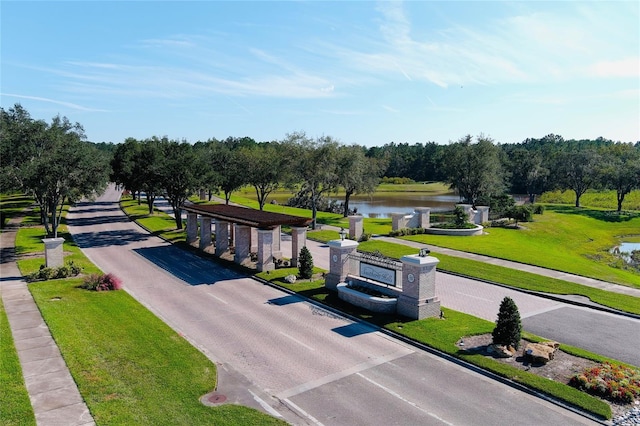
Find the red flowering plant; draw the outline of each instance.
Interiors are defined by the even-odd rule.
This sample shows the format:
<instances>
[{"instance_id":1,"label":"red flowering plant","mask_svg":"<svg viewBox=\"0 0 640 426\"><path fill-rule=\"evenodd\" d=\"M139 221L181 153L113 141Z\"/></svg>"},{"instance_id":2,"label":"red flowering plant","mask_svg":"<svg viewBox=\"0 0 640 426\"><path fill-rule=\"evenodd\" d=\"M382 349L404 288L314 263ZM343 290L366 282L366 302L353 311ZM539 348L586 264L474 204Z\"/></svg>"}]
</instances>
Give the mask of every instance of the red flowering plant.
<instances>
[{"instance_id":1,"label":"red flowering plant","mask_svg":"<svg viewBox=\"0 0 640 426\"><path fill-rule=\"evenodd\" d=\"M621 365L616 365L606 362L595 367L589 368L580 374L573 375L569 382L570 385L591 394L611 400L615 402L626 403L631 403L636 398L640 397L640 370Z\"/></svg>"},{"instance_id":2,"label":"red flowering plant","mask_svg":"<svg viewBox=\"0 0 640 426\"><path fill-rule=\"evenodd\" d=\"M122 283L120 279L114 275L110 273L106 274L93 274L86 277L85 278L81 287L86 289L98 291L118 290L122 288Z\"/></svg>"}]
</instances>

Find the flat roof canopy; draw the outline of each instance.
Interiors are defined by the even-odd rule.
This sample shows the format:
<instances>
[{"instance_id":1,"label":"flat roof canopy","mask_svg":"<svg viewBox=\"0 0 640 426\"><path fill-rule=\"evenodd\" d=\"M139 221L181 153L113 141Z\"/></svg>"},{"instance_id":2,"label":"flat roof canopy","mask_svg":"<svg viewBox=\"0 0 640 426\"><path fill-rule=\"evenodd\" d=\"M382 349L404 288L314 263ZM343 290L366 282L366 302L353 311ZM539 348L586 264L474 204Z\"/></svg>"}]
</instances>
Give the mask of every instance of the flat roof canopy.
<instances>
[{"instance_id":1,"label":"flat roof canopy","mask_svg":"<svg viewBox=\"0 0 640 426\"><path fill-rule=\"evenodd\" d=\"M190 204L181 206L183 210L220 220L249 226L264 229L273 229L280 225L285 225L303 227L307 227L313 219L285 214L269 212L238 206L222 204L208 205L200 205Z\"/></svg>"}]
</instances>

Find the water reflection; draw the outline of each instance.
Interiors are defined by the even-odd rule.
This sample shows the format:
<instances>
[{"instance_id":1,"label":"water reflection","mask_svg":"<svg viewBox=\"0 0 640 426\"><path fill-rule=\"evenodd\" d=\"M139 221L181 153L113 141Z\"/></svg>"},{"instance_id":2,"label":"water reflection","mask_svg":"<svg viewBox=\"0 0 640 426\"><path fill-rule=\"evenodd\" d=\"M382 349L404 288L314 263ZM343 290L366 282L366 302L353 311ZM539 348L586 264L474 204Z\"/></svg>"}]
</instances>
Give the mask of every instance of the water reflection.
<instances>
[{"instance_id":1,"label":"water reflection","mask_svg":"<svg viewBox=\"0 0 640 426\"><path fill-rule=\"evenodd\" d=\"M432 212L440 212L452 210L460 200L459 196L453 194L447 195L432 195L405 193L377 193L371 196L355 196L350 199L349 205L350 209L357 209L357 213L363 215L364 217L377 218L391 217L391 213L411 213L415 207L430 207ZM340 198L331 198L339 202L345 201Z\"/></svg>"}]
</instances>

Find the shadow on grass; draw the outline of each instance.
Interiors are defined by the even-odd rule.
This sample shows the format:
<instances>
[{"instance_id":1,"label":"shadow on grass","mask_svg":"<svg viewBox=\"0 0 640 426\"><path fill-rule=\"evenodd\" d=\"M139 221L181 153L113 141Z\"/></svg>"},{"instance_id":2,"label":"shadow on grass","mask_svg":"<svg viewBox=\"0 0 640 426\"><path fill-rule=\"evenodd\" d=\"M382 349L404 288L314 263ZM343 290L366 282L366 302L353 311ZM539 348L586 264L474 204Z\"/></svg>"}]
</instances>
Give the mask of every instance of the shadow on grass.
<instances>
[{"instance_id":1,"label":"shadow on grass","mask_svg":"<svg viewBox=\"0 0 640 426\"><path fill-rule=\"evenodd\" d=\"M578 215L606 222L625 222L640 217L640 212L626 211L618 212L614 210L595 210L587 208L578 208L573 206L561 205L552 205L547 207L547 210L562 214L567 214Z\"/></svg>"}]
</instances>

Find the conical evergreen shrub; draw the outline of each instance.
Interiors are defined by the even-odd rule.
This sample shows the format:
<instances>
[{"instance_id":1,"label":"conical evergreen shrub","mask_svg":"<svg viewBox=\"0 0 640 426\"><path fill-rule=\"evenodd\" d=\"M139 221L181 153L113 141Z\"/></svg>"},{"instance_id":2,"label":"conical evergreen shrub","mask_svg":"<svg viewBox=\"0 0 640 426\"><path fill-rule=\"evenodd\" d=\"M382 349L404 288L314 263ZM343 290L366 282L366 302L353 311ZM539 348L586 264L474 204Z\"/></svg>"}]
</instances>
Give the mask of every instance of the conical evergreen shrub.
<instances>
[{"instance_id":1,"label":"conical evergreen shrub","mask_svg":"<svg viewBox=\"0 0 640 426\"><path fill-rule=\"evenodd\" d=\"M521 338L522 326L519 311L514 301L509 297L505 297L502 301L499 310L498 317L496 321L496 326L492 332L493 342L495 344L511 346L518 350Z\"/></svg>"},{"instance_id":2,"label":"conical evergreen shrub","mask_svg":"<svg viewBox=\"0 0 640 426\"><path fill-rule=\"evenodd\" d=\"M304 247L300 250L298 262L299 276L303 279L310 279L313 274L313 259L311 253L307 247L303 246Z\"/></svg>"}]
</instances>

